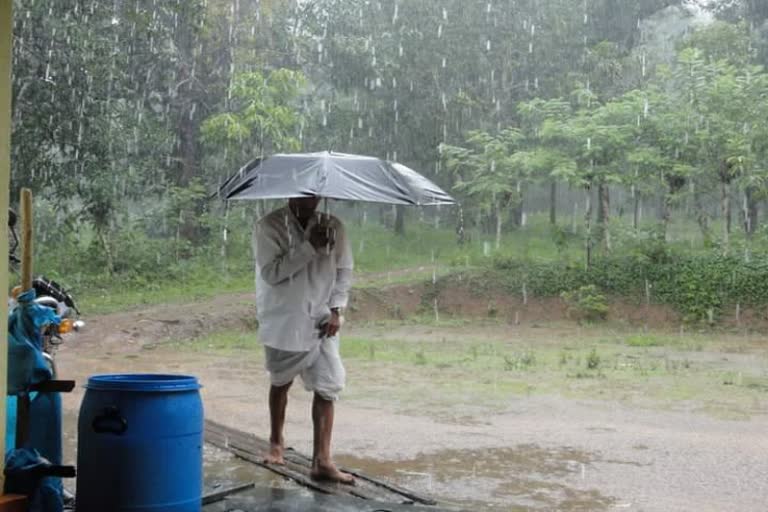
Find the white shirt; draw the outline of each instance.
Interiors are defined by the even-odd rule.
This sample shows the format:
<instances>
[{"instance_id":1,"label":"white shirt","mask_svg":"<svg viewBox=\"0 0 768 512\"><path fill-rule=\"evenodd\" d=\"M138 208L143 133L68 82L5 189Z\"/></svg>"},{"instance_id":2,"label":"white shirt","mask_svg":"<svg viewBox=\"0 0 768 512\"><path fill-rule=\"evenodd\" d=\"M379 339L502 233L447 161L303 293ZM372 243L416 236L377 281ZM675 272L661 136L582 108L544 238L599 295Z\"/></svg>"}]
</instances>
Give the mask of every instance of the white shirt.
<instances>
[{"instance_id":1,"label":"white shirt","mask_svg":"<svg viewBox=\"0 0 768 512\"><path fill-rule=\"evenodd\" d=\"M253 238L254 251L256 262L256 294L257 316L259 323L259 339L265 346L288 351L308 351L320 342L319 327L330 315L330 308L347 306L353 263L352 251L341 221L334 217L321 214L312 217L304 230L289 207L283 207L270 213L256 223ZM316 251L308 239L309 233L314 225L318 223L319 218L325 221L337 232L333 249L322 248Z\"/></svg>"}]
</instances>

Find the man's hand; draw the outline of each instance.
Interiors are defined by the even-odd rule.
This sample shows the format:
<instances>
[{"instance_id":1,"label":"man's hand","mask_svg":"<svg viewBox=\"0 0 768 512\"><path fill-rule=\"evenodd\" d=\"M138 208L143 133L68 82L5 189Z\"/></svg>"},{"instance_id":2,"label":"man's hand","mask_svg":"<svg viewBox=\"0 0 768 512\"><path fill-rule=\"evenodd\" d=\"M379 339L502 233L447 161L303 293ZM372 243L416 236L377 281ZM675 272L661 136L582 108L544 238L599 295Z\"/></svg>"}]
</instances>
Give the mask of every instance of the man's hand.
<instances>
[{"instance_id":1,"label":"man's hand","mask_svg":"<svg viewBox=\"0 0 768 512\"><path fill-rule=\"evenodd\" d=\"M328 337L332 337L336 335L339 331L341 327L341 318L338 310L332 310L331 315L327 323L322 326L324 328L322 332L323 336Z\"/></svg>"},{"instance_id":2,"label":"man's hand","mask_svg":"<svg viewBox=\"0 0 768 512\"><path fill-rule=\"evenodd\" d=\"M309 235L309 241L316 250L326 247L332 248L334 243L335 235L333 228L317 224L311 229Z\"/></svg>"}]
</instances>

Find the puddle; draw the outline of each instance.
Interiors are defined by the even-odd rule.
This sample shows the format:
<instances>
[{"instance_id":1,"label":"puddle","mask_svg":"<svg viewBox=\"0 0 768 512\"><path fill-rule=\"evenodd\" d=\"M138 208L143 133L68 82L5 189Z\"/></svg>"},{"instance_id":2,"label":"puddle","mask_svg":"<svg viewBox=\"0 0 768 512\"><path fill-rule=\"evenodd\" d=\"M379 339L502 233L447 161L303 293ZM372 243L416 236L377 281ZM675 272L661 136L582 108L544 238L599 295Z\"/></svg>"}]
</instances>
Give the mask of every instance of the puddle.
<instances>
[{"instance_id":1,"label":"puddle","mask_svg":"<svg viewBox=\"0 0 768 512\"><path fill-rule=\"evenodd\" d=\"M409 460L383 462L378 460L345 456L337 457L339 463L350 468L357 468L413 490L439 497L443 503L463 508L475 508L498 510L528 510L597 511L610 509L615 500L581 484L584 471L599 459L585 452L572 449L547 449L534 445L520 445L513 448L473 450L446 450Z\"/></svg>"},{"instance_id":2,"label":"puddle","mask_svg":"<svg viewBox=\"0 0 768 512\"><path fill-rule=\"evenodd\" d=\"M229 488L241 484L253 482L260 488L278 488L295 489L299 486L293 482L253 464L242 460L225 451L206 444L204 451L205 492Z\"/></svg>"},{"instance_id":3,"label":"puddle","mask_svg":"<svg viewBox=\"0 0 768 512\"><path fill-rule=\"evenodd\" d=\"M259 510L281 512L430 512L449 512L444 509L411 505L403 505L387 504L350 497L330 495L310 492L306 490L269 489L256 489L238 494L218 503L204 507L205 512L242 512Z\"/></svg>"}]
</instances>

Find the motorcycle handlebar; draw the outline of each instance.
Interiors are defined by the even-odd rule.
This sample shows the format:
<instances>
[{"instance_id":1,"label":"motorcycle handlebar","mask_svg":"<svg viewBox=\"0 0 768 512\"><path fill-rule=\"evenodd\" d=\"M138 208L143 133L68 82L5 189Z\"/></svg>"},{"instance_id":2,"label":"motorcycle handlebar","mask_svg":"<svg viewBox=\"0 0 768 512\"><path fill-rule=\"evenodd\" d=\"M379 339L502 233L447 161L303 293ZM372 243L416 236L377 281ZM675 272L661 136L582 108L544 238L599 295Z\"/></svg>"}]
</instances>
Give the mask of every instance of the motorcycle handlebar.
<instances>
[{"instance_id":1,"label":"motorcycle handlebar","mask_svg":"<svg viewBox=\"0 0 768 512\"><path fill-rule=\"evenodd\" d=\"M55 281L49 280L43 276L33 279L33 286L38 296L45 295L50 296L74 310L78 315L80 313L71 294Z\"/></svg>"}]
</instances>

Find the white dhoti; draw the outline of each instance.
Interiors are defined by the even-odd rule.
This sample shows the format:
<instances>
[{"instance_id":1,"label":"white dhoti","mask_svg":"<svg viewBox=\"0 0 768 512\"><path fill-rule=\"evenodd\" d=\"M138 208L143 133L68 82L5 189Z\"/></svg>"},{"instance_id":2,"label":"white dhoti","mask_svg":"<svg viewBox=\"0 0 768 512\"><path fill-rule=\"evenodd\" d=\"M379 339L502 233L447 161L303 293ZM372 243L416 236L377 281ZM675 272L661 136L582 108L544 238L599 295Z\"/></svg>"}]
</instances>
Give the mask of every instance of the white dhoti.
<instances>
[{"instance_id":1,"label":"white dhoti","mask_svg":"<svg viewBox=\"0 0 768 512\"><path fill-rule=\"evenodd\" d=\"M338 394L344 389L346 373L341 360L339 348L340 344L338 335L328 338L324 338L312 350L299 352L279 350L265 345L266 368L270 375L270 381L273 386L283 386L293 381L296 376L301 376L305 389L316 393L326 400L334 401L338 399Z\"/></svg>"}]
</instances>

